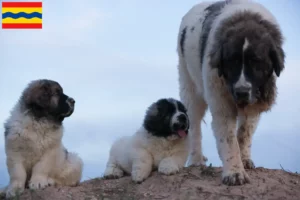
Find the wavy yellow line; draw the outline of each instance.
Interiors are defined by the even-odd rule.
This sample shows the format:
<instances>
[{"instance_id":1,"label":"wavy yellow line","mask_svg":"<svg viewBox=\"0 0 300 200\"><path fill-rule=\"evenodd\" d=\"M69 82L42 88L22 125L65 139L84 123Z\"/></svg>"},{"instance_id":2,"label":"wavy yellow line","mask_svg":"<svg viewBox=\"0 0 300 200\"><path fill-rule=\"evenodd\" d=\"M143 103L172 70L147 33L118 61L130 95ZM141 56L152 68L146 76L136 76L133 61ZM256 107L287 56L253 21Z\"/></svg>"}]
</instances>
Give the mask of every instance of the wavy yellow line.
<instances>
[{"instance_id":1,"label":"wavy yellow line","mask_svg":"<svg viewBox=\"0 0 300 200\"><path fill-rule=\"evenodd\" d=\"M16 13L23 12L28 13L37 12L42 13L42 8L20 8L10 7L8 8L2 8L2 13L9 12Z\"/></svg>"},{"instance_id":2,"label":"wavy yellow line","mask_svg":"<svg viewBox=\"0 0 300 200\"><path fill-rule=\"evenodd\" d=\"M36 18L36 17L31 19L27 19L22 17L22 18L15 19L11 18L8 18L2 19L2 23L9 23L14 24L23 23L21 24L26 23L42 23L42 19Z\"/></svg>"}]
</instances>

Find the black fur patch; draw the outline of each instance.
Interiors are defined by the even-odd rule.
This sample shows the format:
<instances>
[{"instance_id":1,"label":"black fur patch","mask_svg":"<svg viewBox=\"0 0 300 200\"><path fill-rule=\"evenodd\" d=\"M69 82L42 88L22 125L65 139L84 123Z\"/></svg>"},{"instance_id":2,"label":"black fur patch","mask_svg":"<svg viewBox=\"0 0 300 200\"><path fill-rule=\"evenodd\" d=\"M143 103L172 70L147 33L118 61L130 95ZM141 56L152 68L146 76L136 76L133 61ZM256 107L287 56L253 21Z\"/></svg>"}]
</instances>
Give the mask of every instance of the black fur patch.
<instances>
[{"instance_id":1,"label":"black fur patch","mask_svg":"<svg viewBox=\"0 0 300 200\"><path fill-rule=\"evenodd\" d=\"M69 97L66 95L62 93L59 95L59 99L58 104L56 108L55 110L54 108L53 115L56 116L62 116L60 115L68 112L69 112L70 107L69 106L67 102L67 101Z\"/></svg>"},{"instance_id":2,"label":"black fur patch","mask_svg":"<svg viewBox=\"0 0 300 200\"><path fill-rule=\"evenodd\" d=\"M217 2L212 4L205 9L205 10L207 13L203 22L201 35L200 36L200 60L201 64L203 63L203 59L205 50L206 49L207 41L211 28L213 22L217 16L221 13L221 9L229 2L227 1L219 1Z\"/></svg>"},{"instance_id":3,"label":"black fur patch","mask_svg":"<svg viewBox=\"0 0 300 200\"><path fill-rule=\"evenodd\" d=\"M5 123L4 130L5 128L4 135L6 137L7 137L10 131L10 128L6 126L6 125Z\"/></svg>"},{"instance_id":4,"label":"black fur patch","mask_svg":"<svg viewBox=\"0 0 300 200\"><path fill-rule=\"evenodd\" d=\"M65 160L68 160L68 157L69 153L67 149L65 147L64 151L65 155Z\"/></svg>"},{"instance_id":5,"label":"black fur patch","mask_svg":"<svg viewBox=\"0 0 300 200\"><path fill-rule=\"evenodd\" d=\"M158 137L167 137L174 134L178 134L173 130L171 123L172 118L177 111L176 106L177 106L179 112L181 112L187 115L187 112L185 106L179 101L174 99L170 99L162 98L164 99L160 99L151 105L148 109L145 116L143 124L144 128L151 134ZM188 130L188 120L186 123Z\"/></svg>"},{"instance_id":6,"label":"black fur patch","mask_svg":"<svg viewBox=\"0 0 300 200\"><path fill-rule=\"evenodd\" d=\"M182 55L184 55L184 46L186 34L187 27L185 27L182 31L180 40L180 44Z\"/></svg>"}]
</instances>

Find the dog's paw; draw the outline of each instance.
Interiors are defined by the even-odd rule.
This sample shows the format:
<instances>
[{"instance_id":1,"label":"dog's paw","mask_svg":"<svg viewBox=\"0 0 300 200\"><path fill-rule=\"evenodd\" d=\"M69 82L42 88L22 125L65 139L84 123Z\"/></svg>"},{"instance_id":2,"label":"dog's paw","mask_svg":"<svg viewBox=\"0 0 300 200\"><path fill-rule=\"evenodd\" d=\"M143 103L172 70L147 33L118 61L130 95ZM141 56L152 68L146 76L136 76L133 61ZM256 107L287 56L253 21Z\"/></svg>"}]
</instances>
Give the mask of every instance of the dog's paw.
<instances>
[{"instance_id":1,"label":"dog's paw","mask_svg":"<svg viewBox=\"0 0 300 200\"><path fill-rule=\"evenodd\" d=\"M206 164L207 159L208 161L207 157L206 157L203 155L195 152L191 152L193 153L189 154L187 165L188 166L205 166Z\"/></svg>"},{"instance_id":2,"label":"dog's paw","mask_svg":"<svg viewBox=\"0 0 300 200\"><path fill-rule=\"evenodd\" d=\"M180 168L179 167L174 160L173 160L169 158L162 160L159 165L158 169L158 173L159 172L166 175L172 175L178 173Z\"/></svg>"},{"instance_id":3,"label":"dog's paw","mask_svg":"<svg viewBox=\"0 0 300 200\"><path fill-rule=\"evenodd\" d=\"M231 186L238 185L242 185L248 183L250 183L250 179L248 175L244 169L239 169L235 170L230 170L226 172L223 172L222 179L223 184Z\"/></svg>"},{"instance_id":4,"label":"dog's paw","mask_svg":"<svg viewBox=\"0 0 300 200\"><path fill-rule=\"evenodd\" d=\"M43 189L49 186L55 185L54 184L54 183L53 179L51 179L45 176L34 176L34 178L33 176L29 182L29 188L33 190L38 189Z\"/></svg>"},{"instance_id":5,"label":"dog's paw","mask_svg":"<svg viewBox=\"0 0 300 200\"><path fill-rule=\"evenodd\" d=\"M149 175L150 174L145 171L141 169L133 169L131 174L132 180L133 182L138 183L138 184L143 182Z\"/></svg>"},{"instance_id":6,"label":"dog's paw","mask_svg":"<svg viewBox=\"0 0 300 200\"><path fill-rule=\"evenodd\" d=\"M124 174L124 172L122 170L117 167L110 167L106 168L106 169L104 173L104 176L102 176L106 179L112 179L121 178Z\"/></svg>"},{"instance_id":7,"label":"dog's paw","mask_svg":"<svg viewBox=\"0 0 300 200\"><path fill-rule=\"evenodd\" d=\"M24 187L22 183L16 182L14 182L8 186L6 190L6 198L11 198L19 195L23 193L24 189Z\"/></svg>"},{"instance_id":8,"label":"dog's paw","mask_svg":"<svg viewBox=\"0 0 300 200\"><path fill-rule=\"evenodd\" d=\"M255 166L254 162L250 159L244 159L242 160L244 168L247 169L254 169L255 167Z\"/></svg>"}]
</instances>

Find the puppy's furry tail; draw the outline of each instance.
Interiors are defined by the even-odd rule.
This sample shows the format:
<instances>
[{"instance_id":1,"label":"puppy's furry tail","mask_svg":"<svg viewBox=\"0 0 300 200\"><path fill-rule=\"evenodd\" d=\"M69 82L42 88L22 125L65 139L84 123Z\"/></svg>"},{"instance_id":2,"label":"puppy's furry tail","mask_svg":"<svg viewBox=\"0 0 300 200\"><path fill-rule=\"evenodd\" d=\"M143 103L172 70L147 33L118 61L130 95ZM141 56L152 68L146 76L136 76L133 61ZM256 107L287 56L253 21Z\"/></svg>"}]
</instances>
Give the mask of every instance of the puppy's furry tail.
<instances>
[{"instance_id":1,"label":"puppy's furry tail","mask_svg":"<svg viewBox=\"0 0 300 200\"><path fill-rule=\"evenodd\" d=\"M83 166L83 162L81 158L76 154L72 152L69 152L68 155L67 159L66 159L62 169L63 169L61 173L60 172L60 176L59 181L60 179L62 185L75 186L80 182L82 175Z\"/></svg>"}]
</instances>

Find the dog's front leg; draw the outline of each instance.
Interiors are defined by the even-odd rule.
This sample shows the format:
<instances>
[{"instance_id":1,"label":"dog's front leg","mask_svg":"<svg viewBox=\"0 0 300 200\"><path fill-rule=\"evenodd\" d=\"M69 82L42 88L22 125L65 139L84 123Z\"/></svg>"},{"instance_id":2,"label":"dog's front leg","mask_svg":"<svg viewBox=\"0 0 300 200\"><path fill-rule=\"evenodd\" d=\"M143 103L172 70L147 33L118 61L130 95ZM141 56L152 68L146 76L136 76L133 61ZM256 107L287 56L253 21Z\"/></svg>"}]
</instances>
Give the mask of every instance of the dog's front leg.
<instances>
[{"instance_id":1,"label":"dog's front leg","mask_svg":"<svg viewBox=\"0 0 300 200\"><path fill-rule=\"evenodd\" d=\"M223 172L222 176L223 180L222 180L224 184L229 185L241 185L246 183L250 181L248 176L244 169L243 164L241 160L240 151L236 135L235 136L236 128L236 115L231 112L226 112L212 112L213 119L212 124L212 128L214 132L216 139L218 153L223 164Z\"/></svg>"},{"instance_id":2,"label":"dog's front leg","mask_svg":"<svg viewBox=\"0 0 300 200\"><path fill-rule=\"evenodd\" d=\"M7 158L7 165L8 171L10 178L10 182L7 188L6 189L6 198L8 198L16 196L17 194L21 194L24 190L25 187L26 177L27 176L26 171L23 165L21 160L15 159Z\"/></svg>"},{"instance_id":3,"label":"dog's front leg","mask_svg":"<svg viewBox=\"0 0 300 200\"><path fill-rule=\"evenodd\" d=\"M145 151L140 149L137 149L135 153L133 154L132 167L132 173L131 171L132 180L137 183L140 183L144 181L150 174L152 170L152 165L153 163L152 156Z\"/></svg>"},{"instance_id":4,"label":"dog's front leg","mask_svg":"<svg viewBox=\"0 0 300 200\"><path fill-rule=\"evenodd\" d=\"M32 175L29 182L29 188L32 189L42 189L48 186L50 186L54 185L54 180L49 177L50 173L51 173L51 169L56 167L56 159L55 161L56 155L55 157L56 150L49 150L49 151L45 153L39 161L34 166L32 170Z\"/></svg>"},{"instance_id":5,"label":"dog's front leg","mask_svg":"<svg viewBox=\"0 0 300 200\"><path fill-rule=\"evenodd\" d=\"M170 175L178 173L180 169L182 169L184 166L188 156L188 149L184 150L182 150L180 151L174 152L172 156L162 159L160 163L159 162L158 171L161 173L166 175Z\"/></svg>"}]
</instances>

